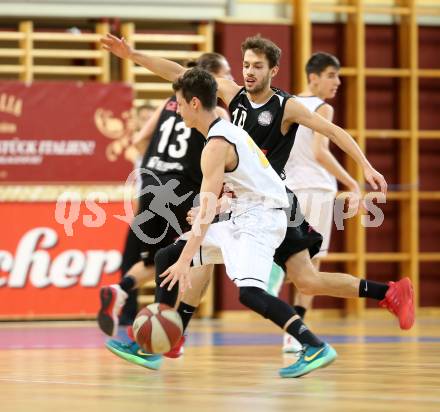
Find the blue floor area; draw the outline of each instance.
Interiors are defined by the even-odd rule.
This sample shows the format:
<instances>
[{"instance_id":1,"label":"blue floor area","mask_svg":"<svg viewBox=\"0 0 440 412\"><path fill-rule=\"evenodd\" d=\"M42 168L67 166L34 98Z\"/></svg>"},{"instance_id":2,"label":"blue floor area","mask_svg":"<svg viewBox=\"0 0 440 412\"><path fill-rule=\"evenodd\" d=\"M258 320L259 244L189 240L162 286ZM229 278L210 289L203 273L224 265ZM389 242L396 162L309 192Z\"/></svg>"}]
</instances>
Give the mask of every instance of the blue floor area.
<instances>
[{"instance_id":1,"label":"blue floor area","mask_svg":"<svg viewBox=\"0 0 440 412\"><path fill-rule=\"evenodd\" d=\"M282 336L277 334L254 334L232 333L220 333L216 332L211 334L189 333L187 341L189 346L198 346L211 345L218 346L263 345L280 345L282 342ZM436 343L440 343L440 337L428 337L430 336L414 337L386 336L358 336L336 335L318 335L321 339L329 343L341 344L350 343Z\"/></svg>"},{"instance_id":2,"label":"blue floor area","mask_svg":"<svg viewBox=\"0 0 440 412\"><path fill-rule=\"evenodd\" d=\"M0 328L0 349L38 349L77 348L101 348L107 338L98 328L93 326L77 327L62 327L58 328L38 327L27 328L25 323L22 328ZM189 330L187 341L187 346L235 346L282 345L282 333L237 333L212 331L198 332ZM352 335L318 335L324 340L332 344L340 344L409 343L440 343L440 337L426 336L388 336L366 335L362 336ZM125 328L121 328L118 339L123 341L127 340Z\"/></svg>"}]
</instances>

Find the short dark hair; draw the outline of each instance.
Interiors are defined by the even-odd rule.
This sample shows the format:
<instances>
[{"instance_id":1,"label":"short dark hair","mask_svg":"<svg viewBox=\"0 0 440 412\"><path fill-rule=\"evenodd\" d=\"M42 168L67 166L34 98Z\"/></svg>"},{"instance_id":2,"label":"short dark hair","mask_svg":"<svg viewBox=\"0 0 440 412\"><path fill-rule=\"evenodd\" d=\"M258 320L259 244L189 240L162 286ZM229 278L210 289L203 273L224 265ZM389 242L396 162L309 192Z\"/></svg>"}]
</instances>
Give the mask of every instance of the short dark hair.
<instances>
[{"instance_id":1,"label":"short dark hair","mask_svg":"<svg viewBox=\"0 0 440 412\"><path fill-rule=\"evenodd\" d=\"M219 53L213 52L210 52L201 54L196 60L192 60L186 63L187 68L197 67L196 66L206 70L213 74L217 74L223 66L223 62L225 61L225 57Z\"/></svg>"},{"instance_id":2,"label":"short dark hair","mask_svg":"<svg viewBox=\"0 0 440 412\"><path fill-rule=\"evenodd\" d=\"M173 90L176 92L181 91L185 101L189 103L193 97L197 97L201 101L202 107L206 110L211 110L215 108L217 104L217 83L213 76L208 71L198 67L193 67L185 72L182 76L175 80L173 84Z\"/></svg>"},{"instance_id":3,"label":"short dark hair","mask_svg":"<svg viewBox=\"0 0 440 412\"><path fill-rule=\"evenodd\" d=\"M324 52L317 52L311 56L306 64L305 71L306 69L307 79L310 74L315 74L320 75L328 67L335 67L338 71L341 66L339 60L334 55Z\"/></svg>"},{"instance_id":4,"label":"short dark hair","mask_svg":"<svg viewBox=\"0 0 440 412\"><path fill-rule=\"evenodd\" d=\"M269 63L269 67L272 68L279 65L279 63L281 56L281 49L274 43L270 40L262 37L259 33L258 35L251 37L246 38L244 42L242 43L241 48L243 57L247 50L251 50L258 54L264 54L267 59Z\"/></svg>"}]
</instances>

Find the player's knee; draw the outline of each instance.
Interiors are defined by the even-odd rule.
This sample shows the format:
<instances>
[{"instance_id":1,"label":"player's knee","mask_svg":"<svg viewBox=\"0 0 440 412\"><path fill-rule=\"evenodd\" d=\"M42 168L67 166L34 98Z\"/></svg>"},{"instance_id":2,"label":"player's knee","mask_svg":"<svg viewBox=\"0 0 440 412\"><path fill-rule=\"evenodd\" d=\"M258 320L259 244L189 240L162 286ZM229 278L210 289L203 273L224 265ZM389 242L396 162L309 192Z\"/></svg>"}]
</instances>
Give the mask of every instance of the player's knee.
<instances>
[{"instance_id":1,"label":"player's knee","mask_svg":"<svg viewBox=\"0 0 440 412\"><path fill-rule=\"evenodd\" d=\"M318 285L318 277L314 273L300 272L294 272L288 275L288 276L299 292L305 295L312 295L316 294L317 289Z\"/></svg>"},{"instance_id":2,"label":"player's knee","mask_svg":"<svg viewBox=\"0 0 440 412\"><path fill-rule=\"evenodd\" d=\"M287 279L293 283L300 293L307 295L314 295L319 287L319 278L316 270L313 266L310 260L304 259L300 256L295 256L293 259L289 259L287 263Z\"/></svg>"},{"instance_id":3,"label":"player's knee","mask_svg":"<svg viewBox=\"0 0 440 412\"><path fill-rule=\"evenodd\" d=\"M303 295L309 296L313 296L319 293L318 292L318 291L314 284L310 282L305 282L305 284L302 284L301 287L298 287L298 291Z\"/></svg>"},{"instance_id":4,"label":"player's knee","mask_svg":"<svg viewBox=\"0 0 440 412\"><path fill-rule=\"evenodd\" d=\"M267 313L268 305L267 300L264 295L267 293L263 290L255 287L239 287L239 301L244 305L254 311L258 313L264 317L267 317Z\"/></svg>"}]
</instances>

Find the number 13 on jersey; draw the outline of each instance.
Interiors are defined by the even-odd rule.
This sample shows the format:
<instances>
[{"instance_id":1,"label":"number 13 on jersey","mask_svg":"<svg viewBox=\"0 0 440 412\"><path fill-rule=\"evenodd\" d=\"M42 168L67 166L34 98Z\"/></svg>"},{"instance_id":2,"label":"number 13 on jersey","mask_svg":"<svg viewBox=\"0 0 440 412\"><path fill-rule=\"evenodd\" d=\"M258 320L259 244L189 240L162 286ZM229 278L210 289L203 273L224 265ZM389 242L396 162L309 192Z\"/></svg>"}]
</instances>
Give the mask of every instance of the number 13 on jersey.
<instances>
[{"instance_id":1,"label":"number 13 on jersey","mask_svg":"<svg viewBox=\"0 0 440 412\"><path fill-rule=\"evenodd\" d=\"M186 127L183 121L175 123L176 117L172 116L162 123L160 127L161 136L160 141L158 145L158 153L163 153L168 146L168 154L172 157L177 159L185 156L188 148L188 144L187 140L191 137L191 129ZM173 132L176 140L175 143L169 144L169 139Z\"/></svg>"}]
</instances>

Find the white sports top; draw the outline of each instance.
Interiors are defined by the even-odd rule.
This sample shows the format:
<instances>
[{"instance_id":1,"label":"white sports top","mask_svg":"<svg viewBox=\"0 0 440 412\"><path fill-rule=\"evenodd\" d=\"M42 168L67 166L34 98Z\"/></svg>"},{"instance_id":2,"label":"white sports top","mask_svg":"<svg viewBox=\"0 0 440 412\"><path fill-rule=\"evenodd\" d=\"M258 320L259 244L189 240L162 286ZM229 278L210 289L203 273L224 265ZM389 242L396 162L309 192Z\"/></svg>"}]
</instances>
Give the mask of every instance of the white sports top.
<instances>
[{"instance_id":1,"label":"white sports top","mask_svg":"<svg viewBox=\"0 0 440 412\"><path fill-rule=\"evenodd\" d=\"M312 143L314 132L308 128L300 125L297 131L294 144L285 167L286 178L285 183L287 187L293 191L300 189L316 189L337 191L337 183L335 177L318 163L313 152ZM296 96L296 100L306 106L313 113L326 102L315 96L306 97Z\"/></svg>"},{"instance_id":2,"label":"white sports top","mask_svg":"<svg viewBox=\"0 0 440 412\"><path fill-rule=\"evenodd\" d=\"M224 183L228 190L233 192L232 210L242 211L254 206L262 205L268 208L287 208L289 204L284 183L270 165L266 157L251 138L246 131L223 119L218 118L211 126L208 133L208 140L213 137L218 137L223 138L234 145L238 158L238 165L233 171L225 172Z\"/></svg>"}]
</instances>

